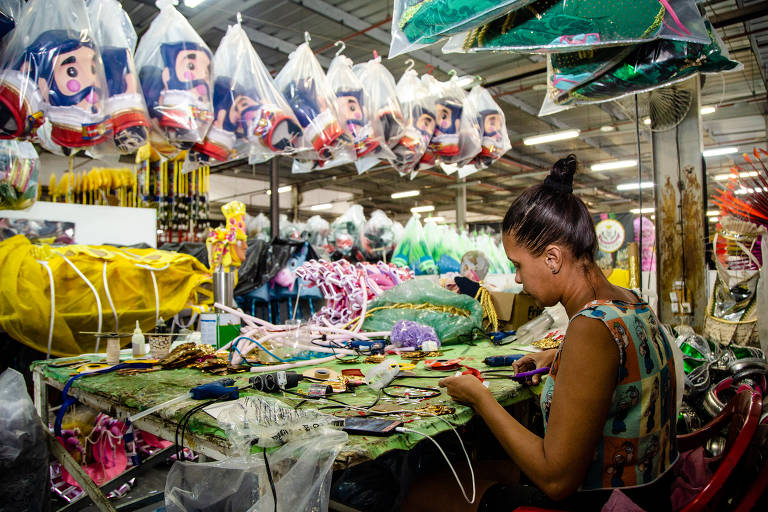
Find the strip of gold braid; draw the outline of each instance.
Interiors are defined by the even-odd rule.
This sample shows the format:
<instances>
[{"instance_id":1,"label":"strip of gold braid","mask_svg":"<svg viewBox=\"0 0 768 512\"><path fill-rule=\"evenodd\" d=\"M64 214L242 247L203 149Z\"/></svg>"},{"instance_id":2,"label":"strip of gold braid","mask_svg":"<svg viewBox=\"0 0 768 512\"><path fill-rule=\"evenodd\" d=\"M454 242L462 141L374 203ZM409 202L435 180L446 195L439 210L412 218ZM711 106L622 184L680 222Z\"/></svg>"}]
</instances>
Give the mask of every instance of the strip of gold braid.
<instances>
[{"instance_id":1,"label":"strip of gold braid","mask_svg":"<svg viewBox=\"0 0 768 512\"><path fill-rule=\"evenodd\" d=\"M646 38L657 30L663 22L663 20L666 14L666 8L660 5L660 9L655 17L654 21L646 30L640 37L644 40Z\"/></svg>"},{"instance_id":2,"label":"strip of gold braid","mask_svg":"<svg viewBox=\"0 0 768 512\"><path fill-rule=\"evenodd\" d=\"M493 328L493 332L498 332L498 317L490 294L488 290L482 286L480 286L476 295L475 298L482 305L484 312L484 318L487 318Z\"/></svg>"},{"instance_id":3,"label":"strip of gold braid","mask_svg":"<svg viewBox=\"0 0 768 512\"><path fill-rule=\"evenodd\" d=\"M429 311L440 313L445 313L469 318L470 314L470 311L460 308L452 306L444 306L427 303L416 304L406 303L399 303L386 306L380 306L367 311L365 317L366 319L370 317L372 313L382 310L395 309L407 309ZM355 325L360 320L359 316L346 324L342 329L348 329Z\"/></svg>"},{"instance_id":4,"label":"strip of gold braid","mask_svg":"<svg viewBox=\"0 0 768 512\"><path fill-rule=\"evenodd\" d=\"M469 31L468 31L463 44L463 50L467 50L471 48L480 28L481 27L477 27Z\"/></svg>"},{"instance_id":5,"label":"strip of gold braid","mask_svg":"<svg viewBox=\"0 0 768 512\"><path fill-rule=\"evenodd\" d=\"M516 11L511 12L513 13L508 13L501 28L501 34L506 34L512 24L512 22L516 16Z\"/></svg>"},{"instance_id":6,"label":"strip of gold braid","mask_svg":"<svg viewBox=\"0 0 768 512\"><path fill-rule=\"evenodd\" d=\"M484 42L485 36L490 26L491 25L487 24L480 27L477 37L478 41L478 46L483 46Z\"/></svg>"}]
</instances>

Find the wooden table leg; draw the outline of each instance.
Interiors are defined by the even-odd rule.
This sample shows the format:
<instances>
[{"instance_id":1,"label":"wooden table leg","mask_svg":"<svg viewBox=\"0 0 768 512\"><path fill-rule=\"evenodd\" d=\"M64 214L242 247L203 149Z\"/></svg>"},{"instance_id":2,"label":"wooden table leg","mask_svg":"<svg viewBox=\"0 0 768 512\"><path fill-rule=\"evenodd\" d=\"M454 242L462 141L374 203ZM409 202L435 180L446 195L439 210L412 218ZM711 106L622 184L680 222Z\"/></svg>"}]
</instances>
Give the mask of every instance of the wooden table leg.
<instances>
[{"instance_id":1,"label":"wooden table leg","mask_svg":"<svg viewBox=\"0 0 768 512\"><path fill-rule=\"evenodd\" d=\"M42 420L47 430L47 426L49 422L49 414L48 393L47 384L45 383L41 372L37 368L32 372L33 378L33 389L34 397L33 397L35 408Z\"/></svg>"}]
</instances>

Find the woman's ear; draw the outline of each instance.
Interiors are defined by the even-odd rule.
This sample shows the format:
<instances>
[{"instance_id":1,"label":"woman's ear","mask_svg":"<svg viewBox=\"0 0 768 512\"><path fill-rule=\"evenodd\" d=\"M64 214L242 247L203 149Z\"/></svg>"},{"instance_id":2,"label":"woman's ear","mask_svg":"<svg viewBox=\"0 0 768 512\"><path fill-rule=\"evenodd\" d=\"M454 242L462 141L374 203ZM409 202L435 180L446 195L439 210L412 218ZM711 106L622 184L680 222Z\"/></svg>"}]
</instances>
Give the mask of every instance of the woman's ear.
<instances>
[{"instance_id":1,"label":"woman's ear","mask_svg":"<svg viewBox=\"0 0 768 512\"><path fill-rule=\"evenodd\" d=\"M562 267L564 253L559 245L551 244L545 250L545 260L547 266L553 274L558 274Z\"/></svg>"}]
</instances>

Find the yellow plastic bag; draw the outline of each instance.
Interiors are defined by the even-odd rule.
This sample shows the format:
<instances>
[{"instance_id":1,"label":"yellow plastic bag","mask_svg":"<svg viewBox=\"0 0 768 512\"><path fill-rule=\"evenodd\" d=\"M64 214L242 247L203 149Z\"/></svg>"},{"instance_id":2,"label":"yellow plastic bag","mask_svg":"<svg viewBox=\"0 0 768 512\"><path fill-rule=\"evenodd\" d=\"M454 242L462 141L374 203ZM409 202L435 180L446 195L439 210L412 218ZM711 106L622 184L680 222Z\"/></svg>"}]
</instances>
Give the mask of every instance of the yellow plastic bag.
<instances>
[{"instance_id":1,"label":"yellow plastic bag","mask_svg":"<svg viewBox=\"0 0 768 512\"><path fill-rule=\"evenodd\" d=\"M170 318L186 307L212 302L210 275L205 267L192 256L160 250L77 245L58 247L31 244L23 235L17 235L0 243L0 327L15 339L39 351L58 356L69 356L95 351L97 342L94 336L78 334L82 331L132 331L138 319L143 331L153 331L157 317ZM130 338L124 338L123 345L130 343ZM103 342L99 350L105 350Z\"/></svg>"}]
</instances>

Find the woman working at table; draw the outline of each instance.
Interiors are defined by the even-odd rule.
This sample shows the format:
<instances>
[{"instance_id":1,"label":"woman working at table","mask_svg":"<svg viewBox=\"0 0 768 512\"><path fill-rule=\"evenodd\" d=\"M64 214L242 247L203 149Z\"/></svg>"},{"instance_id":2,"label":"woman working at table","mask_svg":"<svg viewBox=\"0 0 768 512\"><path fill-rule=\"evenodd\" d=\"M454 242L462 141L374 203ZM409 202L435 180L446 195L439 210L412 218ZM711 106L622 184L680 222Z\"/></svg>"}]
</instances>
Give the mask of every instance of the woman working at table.
<instances>
[{"instance_id":1,"label":"woman working at table","mask_svg":"<svg viewBox=\"0 0 768 512\"><path fill-rule=\"evenodd\" d=\"M516 267L516 281L544 307L562 303L571 319L561 348L520 359L516 371L551 365L540 399L545 427L544 438L535 435L508 414L476 377L467 375L443 379L440 383L455 400L471 405L484 420L511 460L534 485L478 480L479 499L471 506L459 499L422 500L415 489L406 502L406 509L415 506L423 510L510 510L523 505L574 510L599 510L614 489L619 488L645 510L669 510L670 468L678 456L675 434L676 394L675 369L671 346L651 308L633 293L609 283L593 259L598 245L591 216L583 202L572 193L572 182L579 163L572 155L558 161L545 181L524 191L510 206L503 223L503 242L506 254ZM455 492L443 482L441 492Z\"/></svg>"}]
</instances>

